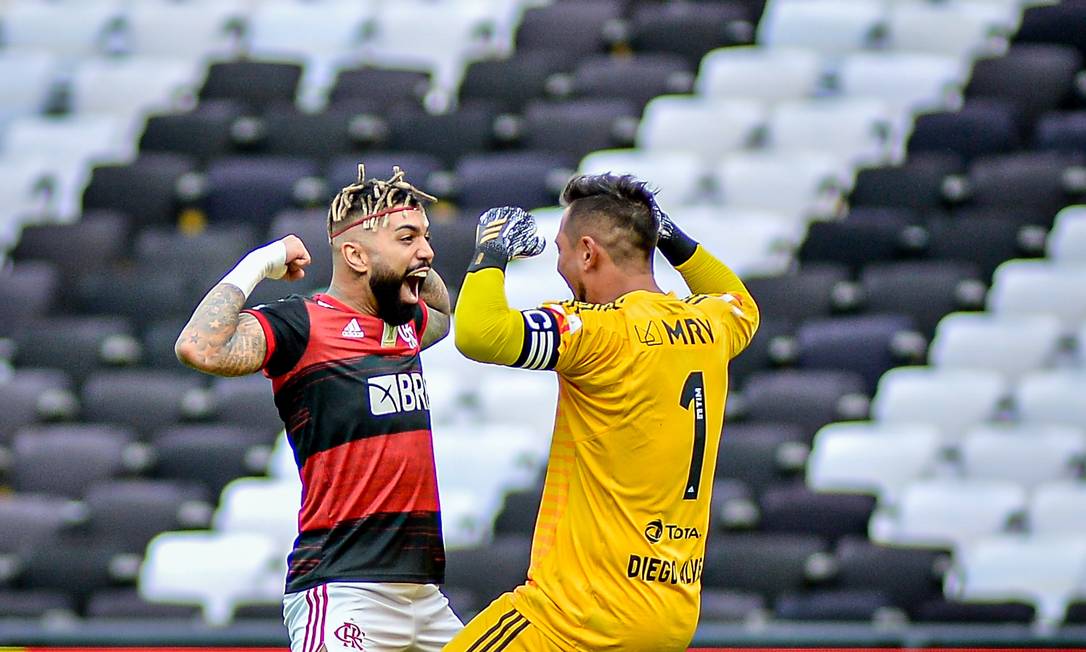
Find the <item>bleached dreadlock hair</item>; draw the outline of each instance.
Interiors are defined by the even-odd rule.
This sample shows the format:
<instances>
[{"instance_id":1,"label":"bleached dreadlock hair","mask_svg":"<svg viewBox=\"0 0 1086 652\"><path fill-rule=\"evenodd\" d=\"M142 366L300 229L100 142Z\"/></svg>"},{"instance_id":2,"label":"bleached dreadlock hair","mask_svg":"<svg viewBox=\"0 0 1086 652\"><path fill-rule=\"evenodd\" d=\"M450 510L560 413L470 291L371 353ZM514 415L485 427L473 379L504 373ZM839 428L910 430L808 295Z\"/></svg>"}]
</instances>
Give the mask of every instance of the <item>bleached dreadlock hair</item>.
<instances>
[{"instance_id":1,"label":"bleached dreadlock hair","mask_svg":"<svg viewBox=\"0 0 1086 652\"><path fill-rule=\"evenodd\" d=\"M358 181L343 188L331 202L327 220L329 241L357 225L371 231L388 224L390 214L398 211L415 209L424 210L423 202L436 202L437 198L420 190L405 180L405 172L398 166L393 166L393 175L388 180L366 179L364 164L358 164Z\"/></svg>"}]
</instances>

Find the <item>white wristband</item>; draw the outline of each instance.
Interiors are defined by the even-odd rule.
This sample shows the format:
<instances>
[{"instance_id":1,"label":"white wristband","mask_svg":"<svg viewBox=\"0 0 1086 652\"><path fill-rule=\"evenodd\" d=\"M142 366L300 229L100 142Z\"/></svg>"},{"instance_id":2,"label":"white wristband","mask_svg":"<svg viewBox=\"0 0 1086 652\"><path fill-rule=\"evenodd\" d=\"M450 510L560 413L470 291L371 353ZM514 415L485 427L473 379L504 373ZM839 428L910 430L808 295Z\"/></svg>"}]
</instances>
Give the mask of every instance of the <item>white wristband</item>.
<instances>
[{"instance_id":1,"label":"white wristband","mask_svg":"<svg viewBox=\"0 0 1086 652\"><path fill-rule=\"evenodd\" d=\"M220 283L229 283L239 288L244 294L247 299L257 284L265 278L279 279L286 275L287 271L286 262L286 247L283 241L279 240L254 250L241 259L235 267L223 277Z\"/></svg>"}]
</instances>

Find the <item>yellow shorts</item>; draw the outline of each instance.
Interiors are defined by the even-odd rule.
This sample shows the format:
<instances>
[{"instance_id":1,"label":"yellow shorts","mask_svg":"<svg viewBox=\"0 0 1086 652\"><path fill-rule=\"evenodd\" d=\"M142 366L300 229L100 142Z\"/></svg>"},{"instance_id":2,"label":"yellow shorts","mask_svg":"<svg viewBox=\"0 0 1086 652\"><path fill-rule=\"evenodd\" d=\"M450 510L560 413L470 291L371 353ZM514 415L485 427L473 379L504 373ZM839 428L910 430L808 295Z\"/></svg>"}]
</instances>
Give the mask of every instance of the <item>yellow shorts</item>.
<instances>
[{"instance_id":1,"label":"yellow shorts","mask_svg":"<svg viewBox=\"0 0 1086 652\"><path fill-rule=\"evenodd\" d=\"M545 652L549 651L562 652L563 648L557 646L543 634L512 606L511 593L505 593L477 615L443 648L444 652Z\"/></svg>"}]
</instances>

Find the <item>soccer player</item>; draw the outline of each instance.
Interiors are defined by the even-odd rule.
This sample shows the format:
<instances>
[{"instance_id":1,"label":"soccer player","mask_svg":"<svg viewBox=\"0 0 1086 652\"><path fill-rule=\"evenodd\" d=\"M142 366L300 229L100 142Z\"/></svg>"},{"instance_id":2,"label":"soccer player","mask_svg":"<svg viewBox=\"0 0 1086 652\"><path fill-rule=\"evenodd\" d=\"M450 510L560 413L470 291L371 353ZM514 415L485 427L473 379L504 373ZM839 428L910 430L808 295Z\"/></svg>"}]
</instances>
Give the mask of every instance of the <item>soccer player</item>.
<instances>
[{"instance_id":1,"label":"soccer player","mask_svg":"<svg viewBox=\"0 0 1086 652\"><path fill-rule=\"evenodd\" d=\"M326 227L333 252L333 273L328 292L307 298L296 295L243 311L247 296L263 278L300 279L311 259L302 242L293 234L249 253L204 297L176 342L176 354L185 364L214 375L235 376L262 370L271 380L276 402L298 464L303 489L298 534L289 561L283 610L293 652L438 650L463 626L436 585L444 582L444 557L428 402L418 352L448 334L451 302L443 282L431 268L433 256L424 204L434 199L408 183L397 167L391 180L366 180L360 165L358 182L341 190L331 203Z\"/></svg>"},{"instance_id":2,"label":"soccer player","mask_svg":"<svg viewBox=\"0 0 1086 652\"><path fill-rule=\"evenodd\" d=\"M745 348L757 328L759 317L755 303L736 274L680 230L660 211L647 185L629 176L600 175L574 177L563 191L564 212L557 237L558 270L577 299L519 312L508 307L504 292L504 270L509 259L537 255L544 248L531 215L518 208L494 208L479 217L476 251L454 311L456 346L468 357L481 362L558 372L559 399L541 507L538 514L527 582L485 608L445 649L451 651L492 652L522 650L686 650L696 628L714 468L724 414L728 361ZM656 246L684 277L694 294L683 299L661 291L653 278L652 257Z\"/></svg>"}]
</instances>

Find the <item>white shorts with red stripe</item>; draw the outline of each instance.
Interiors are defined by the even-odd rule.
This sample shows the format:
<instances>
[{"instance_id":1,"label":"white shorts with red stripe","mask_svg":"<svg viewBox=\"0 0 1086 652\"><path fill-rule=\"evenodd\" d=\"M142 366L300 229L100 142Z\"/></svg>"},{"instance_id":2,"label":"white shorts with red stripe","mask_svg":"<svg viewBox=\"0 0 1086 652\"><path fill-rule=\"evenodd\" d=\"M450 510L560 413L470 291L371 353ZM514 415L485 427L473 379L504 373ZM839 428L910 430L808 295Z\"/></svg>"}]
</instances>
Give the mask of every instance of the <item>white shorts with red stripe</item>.
<instances>
[{"instance_id":1,"label":"white shorts with red stripe","mask_svg":"<svg viewBox=\"0 0 1086 652\"><path fill-rule=\"evenodd\" d=\"M292 652L437 652L463 627L439 588L432 584L383 583L328 583L305 591L288 594L284 596L284 620L289 632Z\"/></svg>"}]
</instances>

